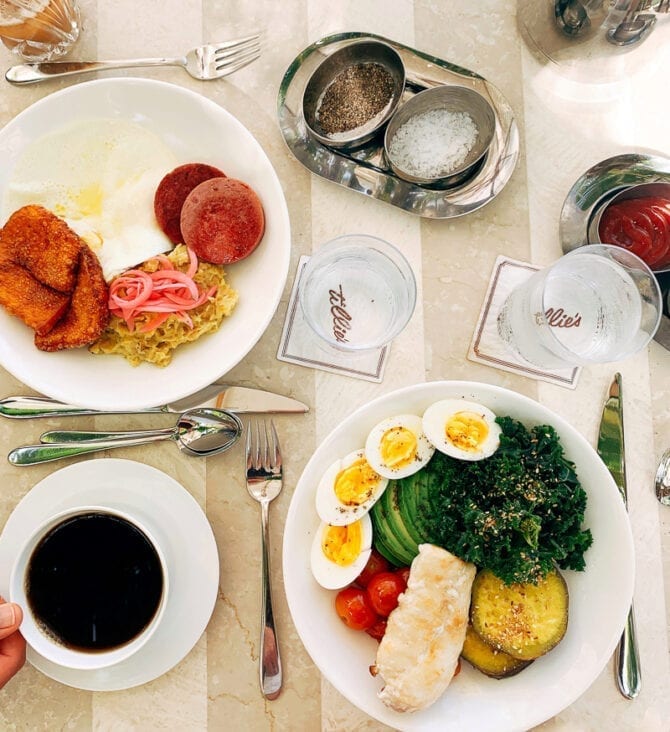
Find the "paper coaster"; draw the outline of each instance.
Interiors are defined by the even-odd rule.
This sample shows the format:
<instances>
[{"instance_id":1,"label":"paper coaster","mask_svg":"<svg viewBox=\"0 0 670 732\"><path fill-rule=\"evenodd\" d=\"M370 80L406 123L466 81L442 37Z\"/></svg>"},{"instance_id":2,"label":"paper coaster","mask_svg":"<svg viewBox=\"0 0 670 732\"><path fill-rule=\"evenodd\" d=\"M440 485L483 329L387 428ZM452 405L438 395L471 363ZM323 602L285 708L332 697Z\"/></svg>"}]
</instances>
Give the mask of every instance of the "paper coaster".
<instances>
[{"instance_id":1,"label":"paper coaster","mask_svg":"<svg viewBox=\"0 0 670 732\"><path fill-rule=\"evenodd\" d=\"M309 261L309 256L301 256L293 284L277 355L279 360L303 366L379 383L382 379L389 351L389 345L359 353L337 350L321 340L311 329L304 319L298 298L298 289L305 265Z\"/></svg>"},{"instance_id":2,"label":"paper coaster","mask_svg":"<svg viewBox=\"0 0 670 732\"><path fill-rule=\"evenodd\" d=\"M500 255L496 260L493 271L468 353L468 360L485 364L503 370L572 389L576 388L578 378L581 371L581 367L573 367L562 369L543 369L516 358L508 349L498 334L497 323L497 314L506 298L513 288L527 279L540 268L533 265Z\"/></svg>"}]
</instances>

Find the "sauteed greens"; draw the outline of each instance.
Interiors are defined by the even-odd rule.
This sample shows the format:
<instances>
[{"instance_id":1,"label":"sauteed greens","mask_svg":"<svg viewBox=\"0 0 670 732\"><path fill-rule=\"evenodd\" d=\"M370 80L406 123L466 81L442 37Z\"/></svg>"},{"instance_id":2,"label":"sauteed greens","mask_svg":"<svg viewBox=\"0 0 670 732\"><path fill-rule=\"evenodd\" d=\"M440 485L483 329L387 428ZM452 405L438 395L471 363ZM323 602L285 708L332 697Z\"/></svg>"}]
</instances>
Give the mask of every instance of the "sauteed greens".
<instances>
[{"instance_id":1,"label":"sauteed greens","mask_svg":"<svg viewBox=\"0 0 670 732\"><path fill-rule=\"evenodd\" d=\"M586 503L586 494L580 485L573 464L565 458L555 430L549 426L538 426L528 429L509 416L497 419L502 429L500 447L491 457L475 462L462 461L437 452L424 468L410 477L398 480L390 493L393 501L384 501L372 511L376 534L383 544L387 533L384 529L390 524L397 536L398 523L402 523L417 542L428 541L444 548L481 569L489 569L506 583L537 581L557 565L563 569L584 570L584 553L592 543L591 531L581 529ZM384 546L378 546L379 551L385 554Z\"/></svg>"}]
</instances>

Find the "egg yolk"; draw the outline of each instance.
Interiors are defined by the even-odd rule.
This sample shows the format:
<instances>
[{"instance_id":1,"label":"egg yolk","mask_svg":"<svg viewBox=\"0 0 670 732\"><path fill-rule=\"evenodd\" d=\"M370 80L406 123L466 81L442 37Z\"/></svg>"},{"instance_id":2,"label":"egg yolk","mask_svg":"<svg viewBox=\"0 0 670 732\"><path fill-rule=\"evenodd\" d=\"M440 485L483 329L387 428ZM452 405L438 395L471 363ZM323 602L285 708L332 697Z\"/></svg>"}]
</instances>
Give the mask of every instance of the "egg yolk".
<instances>
[{"instance_id":1,"label":"egg yolk","mask_svg":"<svg viewBox=\"0 0 670 732\"><path fill-rule=\"evenodd\" d=\"M488 435L489 429L485 420L477 413L465 412L459 412L450 417L446 425L446 431L447 439L458 448L467 452L474 452L478 451Z\"/></svg>"},{"instance_id":2,"label":"egg yolk","mask_svg":"<svg viewBox=\"0 0 670 732\"><path fill-rule=\"evenodd\" d=\"M409 464L416 458L417 450L417 436L410 430L401 426L396 426L386 431L383 435L380 444L380 456L385 466L392 469L396 469L401 468Z\"/></svg>"},{"instance_id":3,"label":"egg yolk","mask_svg":"<svg viewBox=\"0 0 670 732\"><path fill-rule=\"evenodd\" d=\"M360 521L358 521L346 526L328 526L325 530L322 539L322 550L325 557L332 562L340 566L348 566L352 564L360 554L362 545L362 530Z\"/></svg>"},{"instance_id":4,"label":"egg yolk","mask_svg":"<svg viewBox=\"0 0 670 732\"><path fill-rule=\"evenodd\" d=\"M337 474L334 484L334 491L339 501L344 505L355 506L364 503L373 493L381 478L370 465L365 458L360 458Z\"/></svg>"}]
</instances>

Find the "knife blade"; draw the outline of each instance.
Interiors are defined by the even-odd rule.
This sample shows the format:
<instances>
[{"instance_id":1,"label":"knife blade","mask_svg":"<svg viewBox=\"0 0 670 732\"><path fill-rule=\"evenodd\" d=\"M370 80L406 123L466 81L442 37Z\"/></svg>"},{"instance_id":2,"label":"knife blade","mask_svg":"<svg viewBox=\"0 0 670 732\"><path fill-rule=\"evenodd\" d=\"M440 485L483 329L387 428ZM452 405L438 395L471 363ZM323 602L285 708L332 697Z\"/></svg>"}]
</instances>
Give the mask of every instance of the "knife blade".
<instances>
[{"instance_id":1,"label":"knife blade","mask_svg":"<svg viewBox=\"0 0 670 732\"><path fill-rule=\"evenodd\" d=\"M616 373L612 382L603 409L598 439L597 451L611 474L618 488L624 503L627 508L627 491L625 465L625 449L621 373ZM639 654L636 638L633 604L631 605L615 658L616 679L619 690L624 697L632 700L639 694L641 687L641 674Z\"/></svg>"},{"instance_id":2,"label":"knife blade","mask_svg":"<svg viewBox=\"0 0 670 732\"><path fill-rule=\"evenodd\" d=\"M0 400L0 416L17 419L30 418L109 414L180 413L186 410L197 407L210 407L238 413L304 413L309 411L309 407L296 399L256 388L218 384L212 384L187 397L161 406L136 410L108 410L102 411L83 408L57 401L48 397L24 396L11 396Z\"/></svg>"}]
</instances>

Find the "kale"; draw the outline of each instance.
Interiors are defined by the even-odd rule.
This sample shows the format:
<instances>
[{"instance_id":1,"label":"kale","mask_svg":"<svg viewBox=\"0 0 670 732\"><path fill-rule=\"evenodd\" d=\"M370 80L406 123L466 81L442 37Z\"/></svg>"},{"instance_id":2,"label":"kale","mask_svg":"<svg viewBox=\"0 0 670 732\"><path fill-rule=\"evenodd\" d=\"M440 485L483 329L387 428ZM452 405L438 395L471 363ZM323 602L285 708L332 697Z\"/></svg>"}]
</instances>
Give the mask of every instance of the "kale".
<instances>
[{"instance_id":1,"label":"kale","mask_svg":"<svg viewBox=\"0 0 670 732\"><path fill-rule=\"evenodd\" d=\"M437 452L421 473L421 488L409 481L403 489L417 490L417 512L423 529L433 542L478 567L489 569L506 583L536 581L557 565L563 569L584 570L584 554L592 542L591 531L582 529L587 497L578 480L574 464L566 459L555 430L550 426L536 426L529 430L509 416L497 419L502 431L499 448L491 457L475 462L461 461Z\"/></svg>"}]
</instances>

